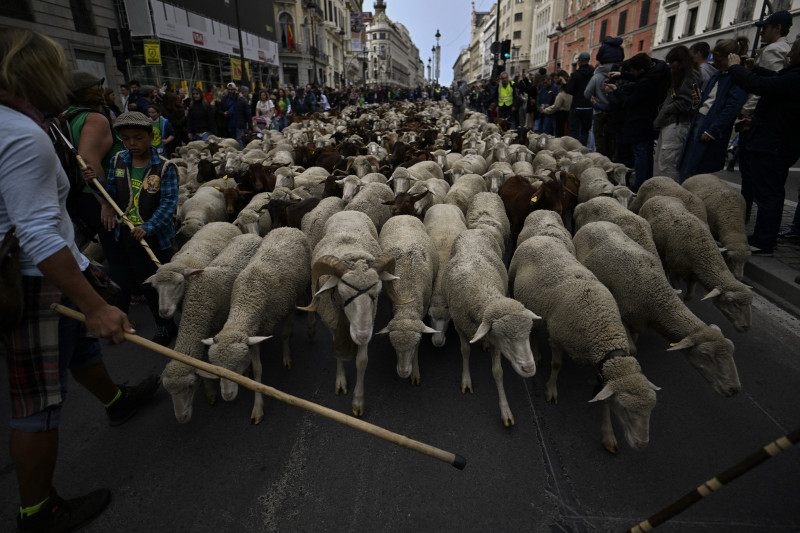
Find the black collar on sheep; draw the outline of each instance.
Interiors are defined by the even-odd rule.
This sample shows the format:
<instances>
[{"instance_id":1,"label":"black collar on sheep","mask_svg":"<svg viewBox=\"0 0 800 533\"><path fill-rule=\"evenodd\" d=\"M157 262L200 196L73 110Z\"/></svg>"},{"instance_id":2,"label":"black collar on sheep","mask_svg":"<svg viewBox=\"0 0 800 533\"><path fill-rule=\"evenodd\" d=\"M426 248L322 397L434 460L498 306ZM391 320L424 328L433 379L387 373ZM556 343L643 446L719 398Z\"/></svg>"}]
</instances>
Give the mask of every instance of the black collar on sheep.
<instances>
[{"instance_id":1,"label":"black collar on sheep","mask_svg":"<svg viewBox=\"0 0 800 533\"><path fill-rule=\"evenodd\" d=\"M626 357L629 355L624 350L616 349L611 351L599 361L595 368L601 383L601 384L605 384L606 380L603 375L602 370L604 364L612 359L620 357Z\"/></svg>"}]
</instances>

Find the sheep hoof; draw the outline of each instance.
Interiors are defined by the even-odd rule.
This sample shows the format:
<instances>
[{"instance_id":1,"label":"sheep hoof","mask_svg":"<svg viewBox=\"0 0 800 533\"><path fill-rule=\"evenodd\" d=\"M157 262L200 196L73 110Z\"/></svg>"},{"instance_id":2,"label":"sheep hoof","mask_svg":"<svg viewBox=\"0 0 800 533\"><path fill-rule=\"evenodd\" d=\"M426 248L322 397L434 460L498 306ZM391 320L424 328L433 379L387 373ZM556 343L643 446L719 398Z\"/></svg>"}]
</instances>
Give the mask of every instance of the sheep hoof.
<instances>
[{"instance_id":1,"label":"sheep hoof","mask_svg":"<svg viewBox=\"0 0 800 533\"><path fill-rule=\"evenodd\" d=\"M364 409L362 405L359 405L353 404L352 408L353 416L358 417L362 417L364 414Z\"/></svg>"},{"instance_id":2,"label":"sheep hoof","mask_svg":"<svg viewBox=\"0 0 800 533\"><path fill-rule=\"evenodd\" d=\"M337 386L335 389L335 395L339 395L340 392L340 390L342 395L347 395L348 391L346 386Z\"/></svg>"},{"instance_id":3,"label":"sheep hoof","mask_svg":"<svg viewBox=\"0 0 800 533\"><path fill-rule=\"evenodd\" d=\"M503 418L503 422L505 427L511 427L515 425L515 421L513 417L514 416L504 416Z\"/></svg>"},{"instance_id":4,"label":"sheep hoof","mask_svg":"<svg viewBox=\"0 0 800 533\"><path fill-rule=\"evenodd\" d=\"M216 396L210 396L206 399L208 399L208 404L212 406L216 404L217 398Z\"/></svg>"},{"instance_id":5,"label":"sheep hoof","mask_svg":"<svg viewBox=\"0 0 800 533\"><path fill-rule=\"evenodd\" d=\"M472 394L474 392L472 388L471 384L466 386L462 385L461 390L462 394L465 394L467 391Z\"/></svg>"},{"instance_id":6,"label":"sheep hoof","mask_svg":"<svg viewBox=\"0 0 800 533\"><path fill-rule=\"evenodd\" d=\"M284 369L287 370L291 370L292 368L292 364L291 360L287 361L284 361L283 366Z\"/></svg>"},{"instance_id":7,"label":"sheep hoof","mask_svg":"<svg viewBox=\"0 0 800 533\"><path fill-rule=\"evenodd\" d=\"M252 425L257 425L263 421L263 415L253 416L251 414L250 423Z\"/></svg>"},{"instance_id":8,"label":"sheep hoof","mask_svg":"<svg viewBox=\"0 0 800 533\"><path fill-rule=\"evenodd\" d=\"M414 376L413 374L410 379L411 384L419 386L420 384L420 376L418 375Z\"/></svg>"},{"instance_id":9,"label":"sheep hoof","mask_svg":"<svg viewBox=\"0 0 800 533\"><path fill-rule=\"evenodd\" d=\"M553 394L547 393L546 396L547 403L555 405L558 403L557 394Z\"/></svg>"},{"instance_id":10,"label":"sheep hoof","mask_svg":"<svg viewBox=\"0 0 800 533\"><path fill-rule=\"evenodd\" d=\"M614 441L603 441L603 445L606 450L610 453L615 454L617 454L618 450L618 446L616 440L612 440Z\"/></svg>"}]
</instances>

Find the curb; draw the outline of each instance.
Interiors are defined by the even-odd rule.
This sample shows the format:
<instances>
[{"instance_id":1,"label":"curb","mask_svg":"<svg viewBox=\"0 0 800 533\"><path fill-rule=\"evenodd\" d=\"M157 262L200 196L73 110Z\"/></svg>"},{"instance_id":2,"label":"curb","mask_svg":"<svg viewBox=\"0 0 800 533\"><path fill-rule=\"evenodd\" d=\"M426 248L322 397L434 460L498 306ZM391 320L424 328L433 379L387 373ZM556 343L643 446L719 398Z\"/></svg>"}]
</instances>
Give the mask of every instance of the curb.
<instances>
[{"instance_id":1,"label":"curb","mask_svg":"<svg viewBox=\"0 0 800 533\"><path fill-rule=\"evenodd\" d=\"M745 265L744 272L744 281L755 288L759 293L794 315L800 317L800 284L794 282L799 273L797 270L773 258L751 257Z\"/></svg>"}]
</instances>

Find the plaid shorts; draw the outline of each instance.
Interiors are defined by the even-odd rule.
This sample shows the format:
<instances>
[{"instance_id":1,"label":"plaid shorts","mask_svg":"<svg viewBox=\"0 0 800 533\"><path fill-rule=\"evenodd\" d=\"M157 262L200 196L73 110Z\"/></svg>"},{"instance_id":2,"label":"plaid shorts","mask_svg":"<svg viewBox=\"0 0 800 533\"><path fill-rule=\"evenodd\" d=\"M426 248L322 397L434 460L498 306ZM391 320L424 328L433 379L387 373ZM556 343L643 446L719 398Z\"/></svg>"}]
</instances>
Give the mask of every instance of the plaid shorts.
<instances>
[{"instance_id":1,"label":"plaid shorts","mask_svg":"<svg viewBox=\"0 0 800 533\"><path fill-rule=\"evenodd\" d=\"M66 393L68 368L84 368L100 362L102 358L99 344L96 340L83 338L81 324L75 320L66 318L50 308L53 303L63 303L61 291L44 277L23 276L23 285L25 308L22 322L15 328L2 334L2 343L7 359L9 374L12 415L12 427L25 431L43 431L56 428L58 424L58 411ZM37 420L21 421L38 415Z\"/></svg>"}]
</instances>

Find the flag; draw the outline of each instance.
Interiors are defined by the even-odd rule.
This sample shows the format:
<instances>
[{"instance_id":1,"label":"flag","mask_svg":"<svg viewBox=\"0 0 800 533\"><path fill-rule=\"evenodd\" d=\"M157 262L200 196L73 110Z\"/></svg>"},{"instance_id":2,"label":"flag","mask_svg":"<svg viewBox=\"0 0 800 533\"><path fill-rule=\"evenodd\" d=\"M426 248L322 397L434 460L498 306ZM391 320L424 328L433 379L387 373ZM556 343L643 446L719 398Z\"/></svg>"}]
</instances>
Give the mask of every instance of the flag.
<instances>
[{"instance_id":1,"label":"flag","mask_svg":"<svg viewBox=\"0 0 800 533\"><path fill-rule=\"evenodd\" d=\"M293 35L290 24L287 24L287 48L292 51L296 51L294 38Z\"/></svg>"}]
</instances>

